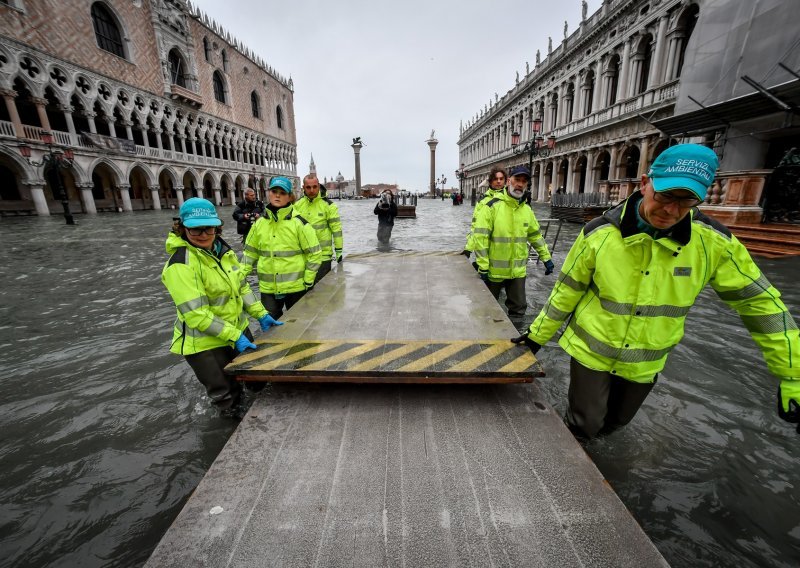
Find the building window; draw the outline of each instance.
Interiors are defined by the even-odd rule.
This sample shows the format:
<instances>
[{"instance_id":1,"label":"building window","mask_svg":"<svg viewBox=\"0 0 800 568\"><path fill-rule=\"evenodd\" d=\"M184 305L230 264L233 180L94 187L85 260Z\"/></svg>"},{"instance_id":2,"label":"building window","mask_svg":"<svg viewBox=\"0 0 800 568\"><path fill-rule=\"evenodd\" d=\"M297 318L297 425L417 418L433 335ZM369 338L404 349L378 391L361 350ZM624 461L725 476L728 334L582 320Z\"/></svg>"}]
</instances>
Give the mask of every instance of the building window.
<instances>
[{"instance_id":1,"label":"building window","mask_svg":"<svg viewBox=\"0 0 800 568\"><path fill-rule=\"evenodd\" d=\"M224 72L228 73L229 71L228 57L227 56L226 50L223 49L221 52L222 64Z\"/></svg>"},{"instance_id":2,"label":"building window","mask_svg":"<svg viewBox=\"0 0 800 568\"><path fill-rule=\"evenodd\" d=\"M253 117L257 118L261 118L259 97L254 90L251 94L251 103L252 113Z\"/></svg>"},{"instance_id":3,"label":"building window","mask_svg":"<svg viewBox=\"0 0 800 568\"><path fill-rule=\"evenodd\" d=\"M183 59L177 49L174 49L170 51L168 58L170 73L170 77L171 83L184 88L187 88L185 70L185 64Z\"/></svg>"},{"instance_id":4,"label":"building window","mask_svg":"<svg viewBox=\"0 0 800 568\"><path fill-rule=\"evenodd\" d=\"M226 96L225 92L224 81L220 72L216 70L213 75L213 86L215 99L220 102L226 103Z\"/></svg>"},{"instance_id":5,"label":"building window","mask_svg":"<svg viewBox=\"0 0 800 568\"><path fill-rule=\"evenodd\" d=\"M283 129L283 112L280 106L276 106L276 122L279 129Z\"/></svg>"},{"instance_id":6,"label":"building window","mask_svg":"<svg viewBox=\"0 0 800 568\"><path fill-rule=\"evenodd\" d=\"M97 2L91 6L91 14L95 33L98 46L102 49L120 57L126 58L120 28L116 20L110 11L101 2Z\"/></svg>"},{"instance_id":7,"label":"building window","mask_svg":"<svg viewBox=\"0 0 800 568\"><path fill-rule=\"evenodd\" d=\"M211 50L208 39L205 37L203 38L203 42L204 56L206 61L210 63L211 61Z\"/></svg>"}]
</instances>

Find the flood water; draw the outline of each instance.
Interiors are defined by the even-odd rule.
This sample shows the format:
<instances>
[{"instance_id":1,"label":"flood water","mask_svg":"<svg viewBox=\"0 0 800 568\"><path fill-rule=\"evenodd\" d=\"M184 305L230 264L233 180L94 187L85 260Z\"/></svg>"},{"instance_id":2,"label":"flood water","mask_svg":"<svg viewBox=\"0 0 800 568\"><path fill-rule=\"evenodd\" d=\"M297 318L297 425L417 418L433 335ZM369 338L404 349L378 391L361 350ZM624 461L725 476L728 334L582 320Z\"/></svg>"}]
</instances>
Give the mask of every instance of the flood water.
<instances>
[{"instance_id":1,"label":"flood water","mask_svg":"<svg viewBox=\"0 0 800 568\"><path fill-rule=\"evenodd\" d=\"M66 227L61 217L1 219L2 267L0 281L0 566L141 566L237 425L217 416L183 359L168 352L175 311L158 277L166 257L164 242L173 211L77 216L78 226ZM632 423L608 438L592 441L586 450L671 566L798 567L800 557L800 436L776 415L777 380L768 373L759 352L737 316L707 289L687 320L687 337L672 354L659 382ZM389 250L462 250L472 210L468 205L453 207L449 201L419 200L417 220L397 219ZM339 201L344 227L346 254L379 250L373 201ZM568 358L553 341L539 353L548 375L538 382L557 412L564 413L568 380ZM800 258L758 261L795 316L800 315ZM556 275L544 277L542 266L529 265L529 323L545 300ZM580 227L566 224L554 255L557 270ZM225 238L240 250L229 206L220 210L226 220ZM548 217L549 208L536 206L539 218Z\"/></svg>"}]
</instances>

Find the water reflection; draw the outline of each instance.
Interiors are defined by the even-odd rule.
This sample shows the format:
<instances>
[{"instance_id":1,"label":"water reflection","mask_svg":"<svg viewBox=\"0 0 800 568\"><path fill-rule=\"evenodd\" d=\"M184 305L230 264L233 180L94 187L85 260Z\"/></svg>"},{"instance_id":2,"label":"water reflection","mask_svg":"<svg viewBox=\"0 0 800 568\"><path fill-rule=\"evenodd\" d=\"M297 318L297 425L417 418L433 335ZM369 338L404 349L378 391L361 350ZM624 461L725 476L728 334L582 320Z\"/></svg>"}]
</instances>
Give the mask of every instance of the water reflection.
<instances>
[{"instance_id":1,"label":"water reflection","mask_svg":"<svg viewBox=\"0 0 800 568\"><path fill-rule=\"evenodd\" d=\"M77 227L64 227L62 217L0 220L5 269L0 275L0 427L2 431L0 483L0 566L132 566L144 561L226 441L235 425L219 419L182 358L167 353L175 310L158 277L166 257L164 241L171 224L172 211L78 217ZM758 350L735 314L706 290L687 320L687 337L672 354L663 378L631 425L611 437L590 443L586 450L672 566L796 566L800 557L800 470L797 466L797 435L775 415L776 380L769 375ZM379 249L374 201L338 202L344 226L346 273L357 270L357 264L347 265L347 254L381 252L462 250L472 209L434 200L419 200L416 219L396 219L388 249ZM567 356L552 343L540 352L548 375L539 384L558 412L564 412L568 377ZM800 315L800 259L760 261L765 274L783 293L790 310ZM555 279L532 265L527 287L530 308L522 326L531 321L545 300ZM554 259L557 271L578 227L565 224ZM230 208L223 208L225 240L241 250ZM541 218L550 214L546 208L536 211Z\"/></svg>"}]
</instances>

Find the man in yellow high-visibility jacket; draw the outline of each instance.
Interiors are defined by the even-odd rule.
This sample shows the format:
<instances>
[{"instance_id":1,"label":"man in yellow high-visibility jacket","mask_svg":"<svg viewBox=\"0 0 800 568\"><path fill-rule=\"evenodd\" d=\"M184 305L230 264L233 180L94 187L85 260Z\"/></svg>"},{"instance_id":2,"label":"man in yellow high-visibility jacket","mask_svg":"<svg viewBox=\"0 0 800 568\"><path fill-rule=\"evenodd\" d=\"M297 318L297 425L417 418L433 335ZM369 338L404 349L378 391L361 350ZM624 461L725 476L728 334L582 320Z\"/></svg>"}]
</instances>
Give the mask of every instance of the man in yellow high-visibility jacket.
<instances>
[{"instance_id":1,"label":"man in yellow high-visibility jacket","mask_svg":"<svg viewBox=\"0 0 800 568\"><path fill-rule=\"evenodd\" d=\"M343 262L343 240L342 225L338 209L335 203L322 194L323 187L314 173L304 176L303 183L304 196L294 203L294 210L308 221L315 231L322 251L321 264L316 277L317 283L331 270L332 259L336 259L337 265Z\"/></svg>"},{"instance_id":2,"label":"man in yellow high-visibility jacket","mask_svg":"<svg viewBox=\"0 0 800 568\"><path fill-rule=\"evenodd\" d=\"M576 435L589 437L610 432L631 421L653 386L658 373L663 369L668 355L683 337L685 316L706 284L710 284L721 299L737 311L764 355L769 370L779 378L779 415L788 422L800 423L800 334L778 293L754 263L746 249L726 227L695 208L704 201L719 163L713 150L693 143L670 147L656 158L648 174L642 176L641 188L622 203L585 226L564 261L560 275L544 307L527 332L511 341L526 344L535 354L566 321L570 320L558 343L572 357L566 423Z\"/></svg>"}]
</instances>

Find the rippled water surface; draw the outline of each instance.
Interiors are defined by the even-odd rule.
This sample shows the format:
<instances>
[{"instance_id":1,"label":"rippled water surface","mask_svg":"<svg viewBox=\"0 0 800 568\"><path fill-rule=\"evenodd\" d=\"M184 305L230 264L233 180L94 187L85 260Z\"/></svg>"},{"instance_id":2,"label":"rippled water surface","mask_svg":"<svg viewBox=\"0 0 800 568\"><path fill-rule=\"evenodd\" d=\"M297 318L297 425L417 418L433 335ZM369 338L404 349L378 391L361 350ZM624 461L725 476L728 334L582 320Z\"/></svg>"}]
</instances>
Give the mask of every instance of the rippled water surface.
<instances>
[{"instance_id":1,"label":"rippled water surface","mask_svg":"<svg viewBox=\"0 0 800 568\"><path fill-rule=\"evenodd\" d=\"M236 426L216 415L184 360L167 352L175 310L159 280L172 211L77 216L79 226L65 227L61 217L0 220L3 254L0 295L0 566L138 566L145 561ZM759 352L736 315L707 290L688 318L686 339L674 352L658 384L631 425L608 438L589 443L588 453L672 566L800 566L800 436L775 416L776 380L768 374ZM389 250L461 250L472 208L420 199L417 219L397 219ZM378 251L373 201L340 202L347 253ZM553 342L539 353L549 375L539 383L558 412L565 411L569 359ZM800 259L759 261L795 315L800 315ZM528 284L529 303L540 308L554 281L532 264ZM566 224L555 257L557 268L579 227ZM225 226L225 237L239 249L233 220ZM221 208L222 217L229 219L232 208ZM539 208L538 217L547 217L549 208Z\"/></svg>"}]
</instances>

